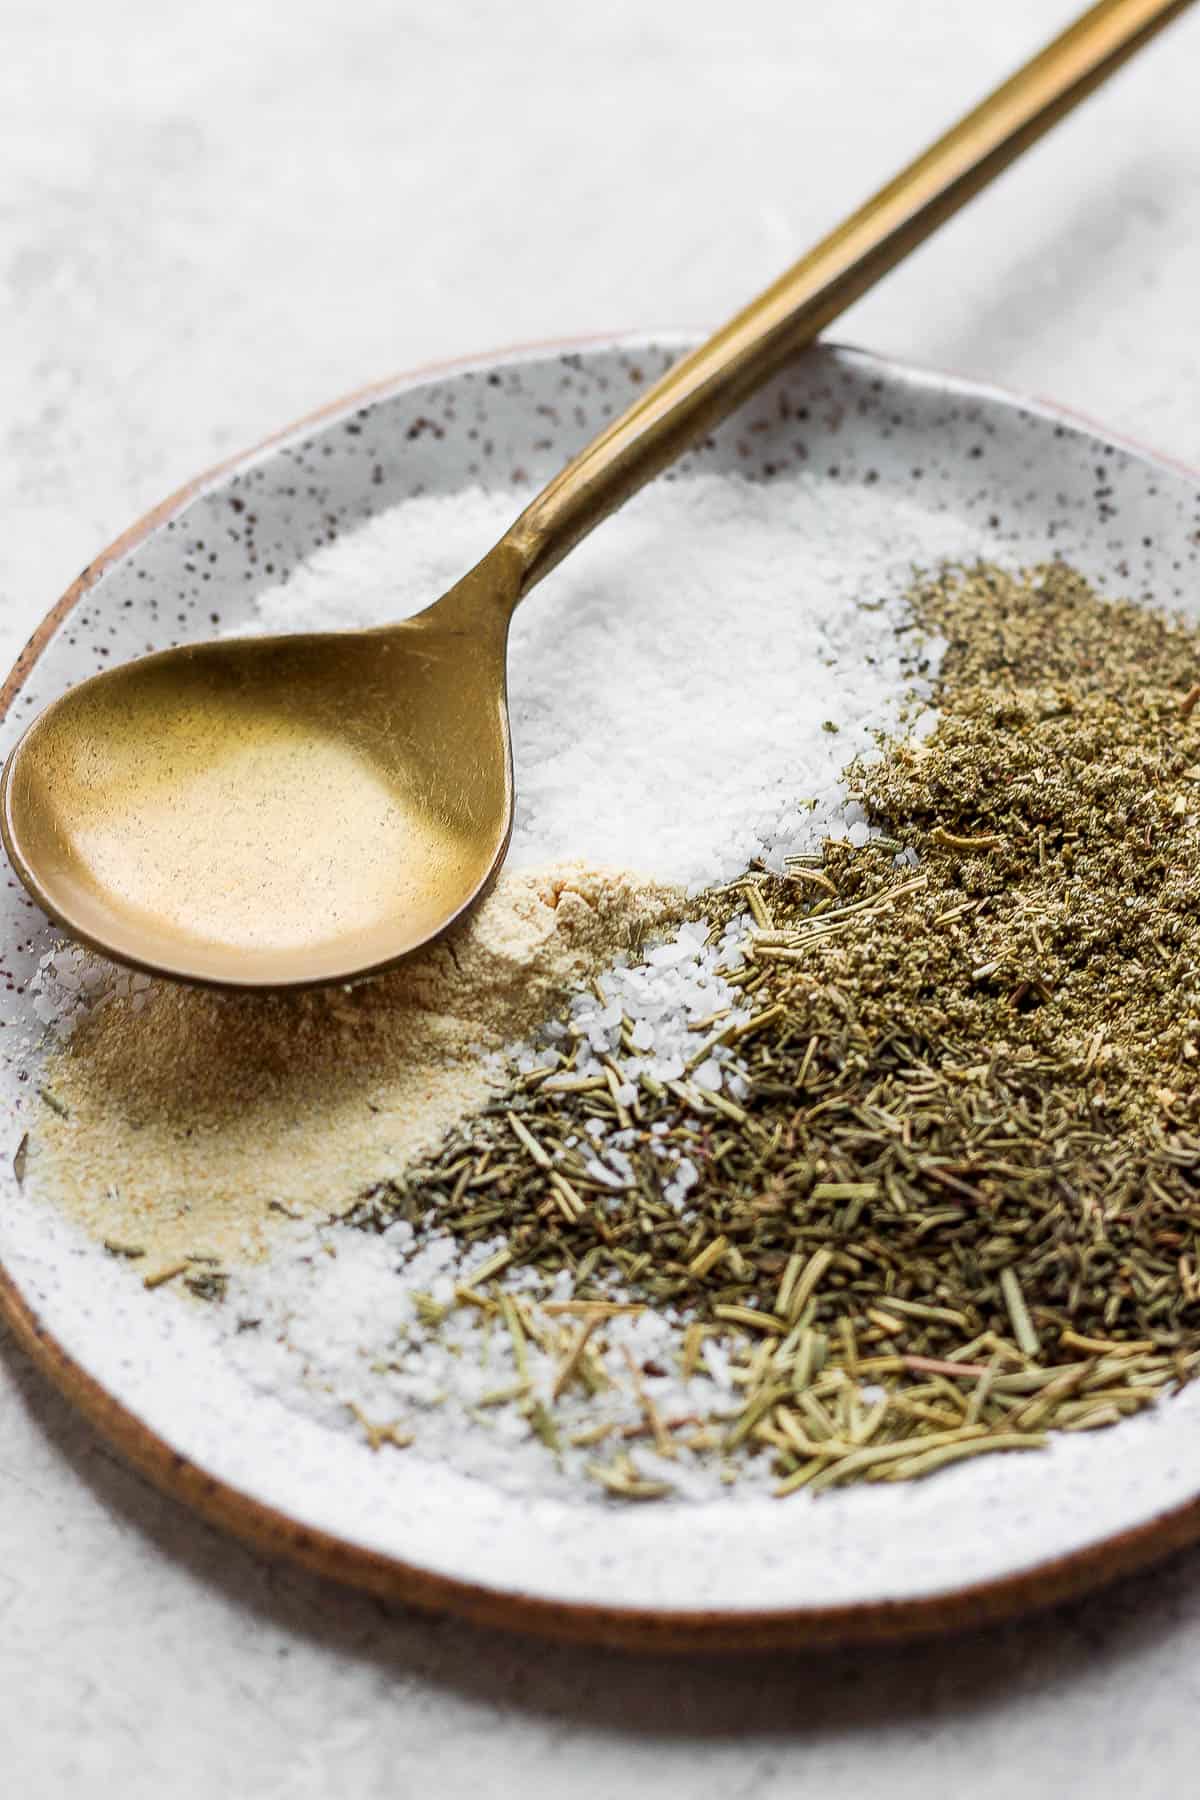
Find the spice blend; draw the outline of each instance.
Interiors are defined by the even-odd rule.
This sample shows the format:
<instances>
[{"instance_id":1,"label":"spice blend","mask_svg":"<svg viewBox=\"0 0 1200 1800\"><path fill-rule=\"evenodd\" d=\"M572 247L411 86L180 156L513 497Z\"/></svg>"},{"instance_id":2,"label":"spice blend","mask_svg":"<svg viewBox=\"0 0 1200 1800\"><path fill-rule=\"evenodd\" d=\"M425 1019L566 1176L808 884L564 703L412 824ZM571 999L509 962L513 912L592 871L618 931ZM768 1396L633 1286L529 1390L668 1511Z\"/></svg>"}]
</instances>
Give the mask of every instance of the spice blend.
<instances>
[{"instance_id":1,"label":"spice blend","mask_svg":"<svg viewBox=\"0 0 1200 1800\"><path fill-rule=\"evenodd\" d=\"M530 1448L571 1487L631 1500L711 1494L720 1483L818 1492L841 1482L916 1478L954 1462L1119 1422L1200 1368L1200 655L1200 632L1142 607L1103 600L1064 565L1021 576L986 567L952 569L909 594L912 641L946 643L931 712L847 772L853 797L837 819L821 800L829 841L686 901L658 890L653 923L675 917L673 938L612 962L437 1123L475 1107L431 1152L432 1132L410 1142L417 1159L356 1185L336 1155L310 1190L327 1223L305 1223L257 1269L195 1255L162 1265L221 1306L230 1351L251 1380L359 1433L376 1451L409 1444L511 1483L517 1450ZM43 1176L60 1168L69 1125L55 1113L39 1133ZM805 796L781 799L794 847ZM59 1062L56 1103L79 1107ZM108 1039L136 1059L127 1020ZM95 1188L94 1161L73 1170L79 1190ZM367 1028L373 1002L368 988L353 1003ZM86 1089L89 1057L70 1065Z\"/></svg>"},{"instance_id":2,"label":"spice blend","mask_svg":"<svg viewBox=\"0 0 1200 1800\"><path fill-rule=\"evenodd\" d=\"M715 1452L757 1446L775 1464L781 1493L858 1478L905 1479L971 1455L1041 1445L1048 1429L1084 1430L1117 1422L1200 1367L1200 1108L1194 1075L1200 1042L1200 715L1194 715L1200 635L1138 606L1102 602L1071 570L1053 565L1024 580L987 568L951 573L912 595L918 622L948 639L933 735L896 745L854 775L861 801L890 834L858 848L830 842L819 867L798 864L785 880L759 873L707 900L713 938L748 904L743 966L725 976L744 1008L702 1021L695 1063L723 1039L747 1084L739 1103L679 1081L630 1080L631 1021L599 1076L529 1070L504 1102L452 1134L437 1158L366 1195L345 1220L366 1228L431 1218L467 1245L503 1239L498 1266L568 1273L580 1334L563 1353L559 1390L577 1378L587 1347L599 1348L613 1299L667 1313L679 1324L681 1373L713 1342L728 1360L737 1403L708 1435ZM663 1144L682 1145L696 1177L683 1207L667 1193ZM591 1469L614 1493L647 1494L626 1459ZM477 1279L455 1303L504 1308ZM671 1428L662 1419L645 1431L669 1455ZM596 1167L597 1128L619 1154Z\"/></svg>"}]
</instances>

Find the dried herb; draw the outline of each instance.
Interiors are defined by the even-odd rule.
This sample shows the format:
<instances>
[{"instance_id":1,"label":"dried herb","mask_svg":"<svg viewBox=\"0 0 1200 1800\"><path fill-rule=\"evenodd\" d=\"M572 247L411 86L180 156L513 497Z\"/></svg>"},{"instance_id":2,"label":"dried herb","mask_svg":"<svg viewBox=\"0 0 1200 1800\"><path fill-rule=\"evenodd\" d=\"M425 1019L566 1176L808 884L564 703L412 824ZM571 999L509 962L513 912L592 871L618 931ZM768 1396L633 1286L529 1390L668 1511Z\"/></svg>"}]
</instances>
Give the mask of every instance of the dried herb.
<instances>
[{"instance_id":1,"label":"dried herb","mask_svg":"<svg viewBox=\"0 0 1200 1800\"><path fill-rule=\"evenodd\" d=\"M468 1244L503 1236L505 1248L473 1277L474 1296L505 1266L570 1271L579 1313L554 1393L581 1376L604 1335L600 1304L622 1298L679 1313L685 1375L707 1330L734 1347L742 1410L716 1434L702 1421L689 1441L723 1456L748 1445L774 1457L782 1493L858 1479L910 1479L982 1453L1038 1446L1048 1432L1115 1424L1200 1368L1200 717L1194 708L1200 633L1148 609L1100 600L1074 572L1055 564L1022 579L987 567L951 572L911 596L918 622L948 639L933 735L890 746L852 778L869 816L888 831L861 849L830 842L820 868L802 859L785 878L758 872L705 903L715 932L747 910L746 967L732 978L754 1009L748 1023L708 1020L692 1068L719 1043L732 1044L750 1087L741 1103L681 1081L642 1080L632 1101L615 1062L599 1077L538 1069L517 1077L505 1101L452 1134L436 1157L360 1199L345 1222L369 1228L427 1215ZM599 1180L583 1145L590 1119L621 1132L631 1176ZM663 1138L700 1171L684 1212L665 1198ZM621 1455L590 1470L610 1492L643 1499L659 1492ZM514 1343L530 1321L500 1300ZM670 1427L645 1426L669 1452Z\"/></svg>"},{"instance_id":2,"label":"dried herb","mask_svg":"<svg viewBox=\"0 0 1200 1800\"><path fill-rule=\"evenodd\" d=\"M184 1284L195 1297L203 1300L218 1301L224 1300L229 1279L228 1272L215 1268L209 1268L200 1270L187 1276Z\"/></svg>"}]
</instances>

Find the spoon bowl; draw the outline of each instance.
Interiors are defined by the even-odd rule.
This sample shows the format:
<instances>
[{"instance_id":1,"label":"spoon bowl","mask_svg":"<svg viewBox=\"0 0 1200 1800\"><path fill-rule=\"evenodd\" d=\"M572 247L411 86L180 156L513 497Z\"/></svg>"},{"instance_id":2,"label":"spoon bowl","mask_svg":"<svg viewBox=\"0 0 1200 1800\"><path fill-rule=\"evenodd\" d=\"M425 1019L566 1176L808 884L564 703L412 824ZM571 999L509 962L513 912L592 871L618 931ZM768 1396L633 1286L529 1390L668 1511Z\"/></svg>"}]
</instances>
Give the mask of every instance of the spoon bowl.
<instances>
[{"instance_id":1,"label":"spoon bowl","mask_svg":"<svg viewBox=\"0 0 1200 1800\"><path fill-rule=\"evenodd\" d=\"M440 932L485 892L504 857L511 829L513 794L504 680L508 613L503 561L495 557L416 618L380 630L226 640L160 652L81 683L40 714L5 767L0 797L4 841L17 872L45 910L74 936L129 964L205 984L281 988L351 979L389 966Z\"/></svg>"}]
</instances>

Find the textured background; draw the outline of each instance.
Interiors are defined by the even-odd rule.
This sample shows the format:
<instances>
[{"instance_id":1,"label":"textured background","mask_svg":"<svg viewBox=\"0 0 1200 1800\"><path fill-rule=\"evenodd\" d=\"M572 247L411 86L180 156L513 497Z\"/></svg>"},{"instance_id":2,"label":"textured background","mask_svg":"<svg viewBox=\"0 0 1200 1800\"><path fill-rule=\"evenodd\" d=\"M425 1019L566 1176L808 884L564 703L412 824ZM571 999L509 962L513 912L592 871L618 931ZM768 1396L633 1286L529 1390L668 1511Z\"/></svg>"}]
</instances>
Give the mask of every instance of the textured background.
<instances>
[{"instance_id":1,"label":"textured background","mask_svg":"<svg viewBox=\"0 0 1200 1800\"><path fill-rule=\"evenodd\" d=\"M808 0L615 0L588 10L545 1L243 0L236 8L60 0L48 22L10 6L0 30L0 658L7 663L42 613L97 549L188 475L346 389L430 359L567 333L714 323L758 288L1071 13L1059 0ZM258 1800L492 1793L685 1796L888 1795L896 1800L960 1790L979 1800L1191 1791L1200 1680L1200 1554L1041 1621L914 1651L678 1664L545 1647L418 1618L261 1563L149 1492L62 1405L0 1334L0 1769L11 1794ZM1180 458L1200 464L1199 16L1185 20L846 319L843 338L1063 400Z\"/></svg>"}]
</instances>

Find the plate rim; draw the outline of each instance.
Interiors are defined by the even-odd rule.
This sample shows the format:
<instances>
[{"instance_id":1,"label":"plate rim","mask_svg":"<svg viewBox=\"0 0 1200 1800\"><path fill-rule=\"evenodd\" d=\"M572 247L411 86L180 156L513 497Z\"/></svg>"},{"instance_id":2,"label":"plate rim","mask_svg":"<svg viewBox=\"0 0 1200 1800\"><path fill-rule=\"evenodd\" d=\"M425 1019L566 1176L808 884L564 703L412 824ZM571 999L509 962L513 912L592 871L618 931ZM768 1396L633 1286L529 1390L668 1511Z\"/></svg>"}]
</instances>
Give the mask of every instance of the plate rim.
<instances>
[{"instance_id":1,"label":"plate rim","mask_svg":"<svg viewBox=\"0 0 1200 1800\"><path fill-rule=\"evenodd\" d=\"M524 1631L547 1638L630 1650L693 1653L864 1645L903 1641L984 1626L1063 1603L1166 1557L1200 1538L1200 1495L1075 1550L986 1581L904 1599L733 1612L559 1602L530 1594L461 1581L306 1524L201 1468L174 1448L67 1352L40 1318L7 1268L0 1262L0 1319L43 1375L154 1486L250 1548L378 1596L496 1628ZM55 632L109 567L210 487L299 435L433 379L599 349L692 348L701 334L676 330L590 334L517 344L497 351L440 360L370 383L305 414L251 447L221 460L175 489L99 552L47 612L20 652L0 691L0 722L5 719ZM1070 407L1005 386L822 338L819 347L840 362L866 367L907 384L999 404L1089 433L1146 464L1200 485L1200 469L1151 448Z\"/></svg>"}]
</instances>

